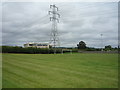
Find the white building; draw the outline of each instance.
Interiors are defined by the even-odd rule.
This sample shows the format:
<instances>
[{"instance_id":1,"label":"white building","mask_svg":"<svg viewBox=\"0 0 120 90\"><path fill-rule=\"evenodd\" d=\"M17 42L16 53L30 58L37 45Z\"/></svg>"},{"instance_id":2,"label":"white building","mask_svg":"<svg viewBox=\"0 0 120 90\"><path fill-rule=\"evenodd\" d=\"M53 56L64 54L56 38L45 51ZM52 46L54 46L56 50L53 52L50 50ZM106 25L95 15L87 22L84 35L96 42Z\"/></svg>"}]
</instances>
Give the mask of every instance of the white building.
<instances>
[{"instance_id":1,"label":"white building","mask_svg":"<svg viewBox=\"0 0 120 90\"><path fill-rule=\"evenodd\" d=\"M28 43L24 44L24 47L30 47L43 48L50 48L50 45L46 43Z\"/></svg>"}]
</instances>

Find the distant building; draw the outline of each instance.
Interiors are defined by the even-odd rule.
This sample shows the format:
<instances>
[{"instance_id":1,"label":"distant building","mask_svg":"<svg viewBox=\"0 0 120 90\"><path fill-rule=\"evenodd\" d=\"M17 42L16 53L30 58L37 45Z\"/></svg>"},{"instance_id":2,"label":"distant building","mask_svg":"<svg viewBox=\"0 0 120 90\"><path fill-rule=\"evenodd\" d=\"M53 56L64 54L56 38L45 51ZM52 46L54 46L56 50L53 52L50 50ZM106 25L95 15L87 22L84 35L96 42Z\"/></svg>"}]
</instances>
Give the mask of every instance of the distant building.
<instances>
[{"instance_id":1,"label":"distant building","mask_svg":"<svg viewBox=\"0 0 120 90\"><path fill-rule=\"evenodd\" d=\"M50 48L50 45L46 43L28 43L24 44L25 49L26 47L30 47L43 48Z\"/></svg>"}]
</instances>

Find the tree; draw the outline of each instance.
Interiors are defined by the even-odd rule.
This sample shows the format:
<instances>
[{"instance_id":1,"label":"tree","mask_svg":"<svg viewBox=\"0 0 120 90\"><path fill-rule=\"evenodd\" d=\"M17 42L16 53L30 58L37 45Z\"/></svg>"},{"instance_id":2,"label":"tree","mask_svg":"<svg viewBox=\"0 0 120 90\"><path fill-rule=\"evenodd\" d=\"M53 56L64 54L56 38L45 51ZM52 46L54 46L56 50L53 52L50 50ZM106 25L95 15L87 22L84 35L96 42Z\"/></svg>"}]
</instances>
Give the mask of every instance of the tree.
<instances>
[{"instance_id":1,"label":"tree","mask_svg":"<svg viewBox=\"0 0 120 90\"><path fill-rule=\"evenodd\" d=\"M80 41L78 45L77 43L78 49L85 49L86 47L86 43L82 41Z\"/></svg>"},{"instance_id":2,"label":"tree","mask_svg":"<svg viewBox=\"0 0 120 90\"><path fill-rule=\"evenodd\" d=\"M112 50L112 49L111 45L107 45L109 46L105 46L105 50L107 51Z\"/></svg>"}]
</instances>

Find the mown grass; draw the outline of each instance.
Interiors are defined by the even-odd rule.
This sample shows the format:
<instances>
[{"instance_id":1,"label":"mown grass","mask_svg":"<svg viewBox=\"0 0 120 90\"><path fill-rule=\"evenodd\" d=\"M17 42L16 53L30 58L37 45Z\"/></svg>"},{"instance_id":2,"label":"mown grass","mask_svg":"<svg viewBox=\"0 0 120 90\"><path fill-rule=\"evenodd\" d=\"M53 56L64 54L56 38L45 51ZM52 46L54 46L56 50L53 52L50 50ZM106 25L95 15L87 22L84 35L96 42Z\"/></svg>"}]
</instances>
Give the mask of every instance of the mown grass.
<instances>
[{"instance_id":1,"label":"mown grass","mask_svg":"<svg viewBox=\"0 0 120 90\"><path fill-rule=\"evenodd\" d=\"M118 86L118 55L116 54L55 54L57 55L49 54L3 54L3 82L3 88L117 88Z\"/></svg>"},{"instance_id":2,"label":"mown grass","mask_svg":"<svg viewBox=\"0 0 120 90\"><path fill-rule=\"evenodd\" d=\"M0 52L0 89L2 89L2 54Z\"/></svg>"}]
</instances>

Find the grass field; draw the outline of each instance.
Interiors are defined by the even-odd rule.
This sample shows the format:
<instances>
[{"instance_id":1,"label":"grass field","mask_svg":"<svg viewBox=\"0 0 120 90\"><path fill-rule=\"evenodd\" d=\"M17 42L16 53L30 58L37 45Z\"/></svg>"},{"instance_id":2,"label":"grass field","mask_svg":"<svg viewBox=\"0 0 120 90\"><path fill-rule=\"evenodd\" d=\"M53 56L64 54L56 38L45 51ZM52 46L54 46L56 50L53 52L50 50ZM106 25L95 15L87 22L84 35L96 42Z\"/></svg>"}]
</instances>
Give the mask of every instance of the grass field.
<instances>
[{"instance_id":1,"label":"grass field","mask_svg":"<svg viewBox=\"0 0 120 90\"><path fill-rule=\"evenodd\" d=\"M118 86L118 54L62 54L55 54L57 55L49 54L3 54L2 59L3 57L3 78L2 85L3 83L3 88L117 88Z\"/></svg>"}]
</instances>

